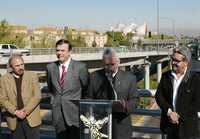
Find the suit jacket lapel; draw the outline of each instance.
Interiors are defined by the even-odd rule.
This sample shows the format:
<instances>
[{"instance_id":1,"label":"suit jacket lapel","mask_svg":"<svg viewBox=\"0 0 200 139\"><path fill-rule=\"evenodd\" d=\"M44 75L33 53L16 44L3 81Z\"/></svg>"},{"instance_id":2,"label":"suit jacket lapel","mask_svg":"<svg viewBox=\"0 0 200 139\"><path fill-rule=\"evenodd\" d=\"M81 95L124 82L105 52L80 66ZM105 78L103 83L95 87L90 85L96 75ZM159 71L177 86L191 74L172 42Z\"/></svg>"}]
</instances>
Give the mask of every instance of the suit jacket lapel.
<instances>
[{"instance_id":1,"label":"suit jacket lapel","mask_svg":"<svg viewBox=\"0 0 200 139\"><path fill-rule=\"evenodd\" d=\"M10 87L12 91L12 89L15 90L10 92L14 92L14 95L18 94L17 93L16 85L15 80L11 72L9 78L10 82L9 80L11 86Z\"/></svg>"},{"instance_id":2,"label":"suit jacket lapel","mask_svg":"<svg viewBox=\"0 0 200 139\"><path fill-rule=\"evenodd\" d=\"M120 69L115 76L114 79L115 77L114 81L113 86L114 84L114 89L116 90L120 90L120 78L119 80L121 73Z\"/></svg>"},{"instance_id":3,"label":"suit jacket lapel","mask_svg":"<svg viewBox=\"0 0 200 139\"><path fill-rule=\"evenodd\" d=\"M56 85L55 86L59 92L61 92L61 88L59 83L60 79L59 67L59 63L60 62L56 61L54 66L53 69L52 73L54 74L52 77L52 83Z\"/></svg>"},{"instance_id":4,"label":"suit jacket lapel","mask_svg":"<svg viewBox=\"0 0 200 139\"><path fill-rule=\"evenodd\" d=\"M25 92L23 90L27 84L28 82L28 77L30 76L28 76L26 71L25 70L22 80L21 89L21 93L23 96L22 92Z\"/></svg>"},{"instance_id":5,"label":"suit jacket lapel","mask_svg":"<svg viewBox=\"0 0 200 139\"><path fill-rule=\"evenodd\" d=\"M169 78L170 82L169 86L170 90L169 94L170 96L169 95L171 102L172 102L173 98L173 90L174 78L171 73L170 71L169 74ZM172 103L171 103L171 104L172 104Z\"/></svg>"},{"instance_id":6,"label":"suit jacket lapel","mask_svg":"<svg viewBox=\"0 0 200 139\"><path fill-rule=\"evenodd\" d=\"M59 66L59 62L56 62L55 65L54 71L57 83L58 82L59 84L60 79L60 75Z\"/></svg>"},{"instance_id":7,"label":"suit jacket lapel","mask_svg":"<svg viewBox=\"0 0 200 139\"><path fill-rule=\"evenodd\" d=\"M176 103L178 102L180 97L181 97L181 93L184 93L184 91L186 87L187 82L189 79L191 75L191 73L190 69L186 71L185 76L184 76L182 81L178 89L177 95L176 98L177 98ZM177 105L176 104L176 106L177 106Z\"/></svg>"}]
</instances>

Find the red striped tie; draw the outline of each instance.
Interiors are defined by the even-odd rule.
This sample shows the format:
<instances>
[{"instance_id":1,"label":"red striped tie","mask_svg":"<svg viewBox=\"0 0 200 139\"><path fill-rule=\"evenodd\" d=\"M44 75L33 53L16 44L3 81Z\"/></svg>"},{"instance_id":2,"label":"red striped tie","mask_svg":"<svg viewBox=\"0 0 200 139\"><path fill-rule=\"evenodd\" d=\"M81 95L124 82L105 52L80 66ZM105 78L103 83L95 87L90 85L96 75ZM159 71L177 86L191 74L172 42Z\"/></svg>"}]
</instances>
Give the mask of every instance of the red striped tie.
<instances>
[{"instance_id":1,"label":"red striped tie","mask_svg":"<svg viewBox=\"0 0 200 139\"><path fill-rule=\"evenodd\" d=\"M64 80L67 72L65 71L65 67L66 66L62 65L62 72L60 80L60 86L63 90L64 84Z\"/></svg>"}]
</instances>

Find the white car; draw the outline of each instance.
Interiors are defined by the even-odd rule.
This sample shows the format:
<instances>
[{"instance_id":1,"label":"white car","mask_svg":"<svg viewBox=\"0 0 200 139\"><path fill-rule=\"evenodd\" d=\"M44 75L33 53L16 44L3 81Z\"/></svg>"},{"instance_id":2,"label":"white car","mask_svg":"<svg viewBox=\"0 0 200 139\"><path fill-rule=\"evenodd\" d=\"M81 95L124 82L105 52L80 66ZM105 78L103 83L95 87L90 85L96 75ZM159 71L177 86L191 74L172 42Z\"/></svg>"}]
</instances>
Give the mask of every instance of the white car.
<instances>
[{"instance_id":1,"label":"white car","mask_svg":"<svg viewBox=\"0 0 200 139\"><path fill-rule=\"evenodd\" d=\"M28 49L19 49L13 44L0 44L0 55L3 56L10 56L12 54L17 54L26 55L30 55L30 50Z\"/></svg>"}]
</instances>

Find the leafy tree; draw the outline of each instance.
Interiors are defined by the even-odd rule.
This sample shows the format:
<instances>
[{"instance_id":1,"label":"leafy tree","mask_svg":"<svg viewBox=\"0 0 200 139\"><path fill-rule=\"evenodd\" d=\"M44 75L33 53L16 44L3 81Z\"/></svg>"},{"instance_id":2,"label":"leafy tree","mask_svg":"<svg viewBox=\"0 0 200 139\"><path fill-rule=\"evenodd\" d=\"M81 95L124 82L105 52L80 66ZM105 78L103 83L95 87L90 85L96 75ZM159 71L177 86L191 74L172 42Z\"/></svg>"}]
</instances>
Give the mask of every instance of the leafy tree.
<instances>
[{"instance_id":1,"label":"leafy tree","mask_svg":"<svg viewBox=\"0 0 200 139\"><path fill-rule=\"evenodd\" d=\"M33 41L31 45L33 49L34 48L54 48L56 42L57 41L51 38L48 38L48 34L45 34L41 36L40 35L41 39L39 42L35 42Z\"/></svg>"},{"instance_id":2,"label":"leafy tree","mask_svg":"<svg viewBox=\"0 0 200 139\"><path fill-rule=\"evenodd\" d=\"M75 31L73 30L68 30L66 34L68 35L64 37L66 38L66 39L70 41L73 47L86 47L86 45L85 40L82 36L78 35L73 38L72 31Z\"/></svg>"},{"instance_id":3,"label":"leafy tree","mask_svg":"<svg viewBox=\"0 0 200 139\"><path fill-rule=\"evenodd\" d=\"M97 44L95 40L94 40L92 44L92 47L97 47Z\"/></svg>"},{"instance_id":4,"label":"leafy tree","mask_svg":"<svg viewBox=\"0 0 200 139\"><path fill-rule=\"evenodd\" d=\"M145 36L145 39L157 40L158 39L165 39L163 40L168 39L174 39L174 36L167 35L163 34L157 35L152 35L151 33L151 37L147 36Z\"/></svg>"},{"instance_id":5,"label":"leafy tree","mask_svg":"<svg viewBox=\"0 0 200 139\"><path fill-rule=\"evenodd\" d=\"M14 44L18 47L24 47L25 45L24 41L25 35L23 34L14 34L11 32L11 28L8 22L4 19L0 21L0 43L9 43Z\"/></svg>"},{"instance_id":6,"label":"leafy tree","mask_svg":"<svg viewBox=\"0 0 200 139\"><path fill-rule=\"evenodd\" d=\"M107 37L107 41L105 45L103 46L106 47L112 47L114 45L113 41L114 43L114 38L113 40L114 36L114 32L108 32L110 31L106 32L108 39Z\"/></svg>"},{"instance_id":7,"label":"leafy tree","mask_svg":"<svg viewBox=\"0 0 200 139\"><path fill-rule=\"evenodd\" d=\"M4 19L0 21L0 42L3 43L10 34L10 27L8 23L5 19Z\"/></svg>"},{"instance_id":8,"label":"leafy tree","mask_svg":"<svg viewBox=\"0 0 200 139\"><path fill-rule=\"evenodd\" d=\"M130 44L129 40L131 36L131 34L126 36L122 34L124 33L120 32L113 32L110 31L106 32L106 33L108 37L107 44L106 42L105 47L117 47L121 45L125 45L129 46Z\"/></svg>"},{"instance_id":9,"label":"leafy tree","mask_svg":"<svg viewBox=\"0 0 200 139\"><path fill-rule=\"evenodd\" d=\"M25 47L25 43L24 38L25 38L25 34L12 34L14 35L10 35L10 41L9 39L10 43L14 44L18 47L20 48L24 48Z\"/></svg>"}]
</instances>

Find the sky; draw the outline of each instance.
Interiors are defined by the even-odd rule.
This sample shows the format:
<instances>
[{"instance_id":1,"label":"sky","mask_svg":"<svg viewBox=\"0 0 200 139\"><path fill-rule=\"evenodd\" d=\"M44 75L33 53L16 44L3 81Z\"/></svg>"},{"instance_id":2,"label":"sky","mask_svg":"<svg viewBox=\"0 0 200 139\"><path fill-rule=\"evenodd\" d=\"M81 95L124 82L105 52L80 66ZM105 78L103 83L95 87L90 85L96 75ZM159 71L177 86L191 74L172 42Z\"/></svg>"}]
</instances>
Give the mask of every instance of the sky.
<instances>
[{"instance_id":1,"label":"sky","mask_svg":"<svg viewBox=\"0 0 200 139\"><path fill-rule=\"evenodd\" d=\"M115 26L120 23L126 24L130 24L133 22L141 26L146 21L149 30L153 31L157 31L157 14L159 13L159 24L159 28L160 32L164 32L173 33L173 22L174 20L175 34L182 33L196 35L200 35L200 0L2 0L0 4L0 20L6 19L10 24L22 25L26 25L32 28L40 26L51 26L62 27L66 26L81 29L95 29L100 31L104 31L109 30L111 26ZM157 2L159 2L159 11L157 13Z\"/></svg>"}]
</instances>

